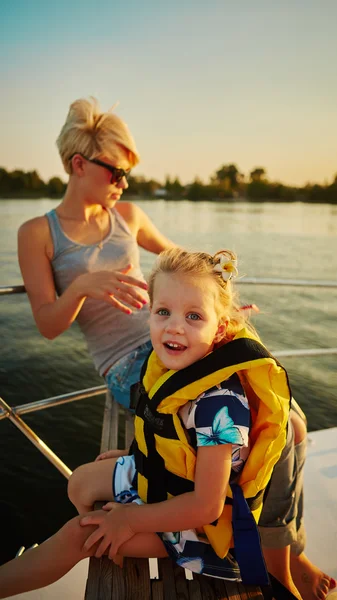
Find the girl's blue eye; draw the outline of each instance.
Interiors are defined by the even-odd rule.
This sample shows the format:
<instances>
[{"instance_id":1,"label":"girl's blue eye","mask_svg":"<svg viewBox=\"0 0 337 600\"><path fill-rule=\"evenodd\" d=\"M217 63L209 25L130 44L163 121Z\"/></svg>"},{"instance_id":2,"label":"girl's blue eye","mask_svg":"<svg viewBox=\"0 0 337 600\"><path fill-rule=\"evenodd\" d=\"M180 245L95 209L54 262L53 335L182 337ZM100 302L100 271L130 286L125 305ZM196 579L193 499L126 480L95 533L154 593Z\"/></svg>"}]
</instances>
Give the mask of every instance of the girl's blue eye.
<instances>
[{"instance_id":1,"label":"girl's blue eye","mask_svg":"<svg viewBox=\"0 0 337 600\"><path fill-rule=\"evenodd\" d=\"M193 320L195 321L200 320L200 316L196 313L189 313L191 314L187 315L187 318L191 319L189 320Z\"/></svg>"},{"instance_id":2,"label":"girl's blue eye","mask_svg":"<svg viewBox=\"0 0 337 600\"><path fill-rule=\"evenodd\" d=\"M169 315L169 311L166 309L162 308L157 311L157 314L161 316L167 316Z\"/></svg>"}]
</instances>

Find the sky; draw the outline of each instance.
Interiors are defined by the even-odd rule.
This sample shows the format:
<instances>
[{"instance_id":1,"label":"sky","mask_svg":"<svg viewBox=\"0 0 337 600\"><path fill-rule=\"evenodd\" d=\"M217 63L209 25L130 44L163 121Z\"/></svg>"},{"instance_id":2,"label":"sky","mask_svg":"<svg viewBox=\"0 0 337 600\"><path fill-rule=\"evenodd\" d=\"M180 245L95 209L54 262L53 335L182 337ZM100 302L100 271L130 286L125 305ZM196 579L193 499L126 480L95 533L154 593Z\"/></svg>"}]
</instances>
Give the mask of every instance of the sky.
<instances>
[{"instance_id":1,"label":"sky","mask_svg":"<svg viewBox=\"0 0 337 600\"><path fill-rule=\"evenodd\" d=\"M256 167L266 168L268 179L292 185L303 185L309 182L330 183L337 172L337 0L243 0L239 2L223 0L129 0L125 2L113 0L57 0L51 3L44 0L0 0L0 165L8 169L37 170L44 180L56 175L66 179L56 148L55 141L66 117L70 103L77 98L95 96L105 111L118 101L116 111L127 123L136 141L142 160L133 173L162 181L169 175L187 183L198 177L204 182L224 164L235 163L246 176Z\"/></svg>"}]
</instances>

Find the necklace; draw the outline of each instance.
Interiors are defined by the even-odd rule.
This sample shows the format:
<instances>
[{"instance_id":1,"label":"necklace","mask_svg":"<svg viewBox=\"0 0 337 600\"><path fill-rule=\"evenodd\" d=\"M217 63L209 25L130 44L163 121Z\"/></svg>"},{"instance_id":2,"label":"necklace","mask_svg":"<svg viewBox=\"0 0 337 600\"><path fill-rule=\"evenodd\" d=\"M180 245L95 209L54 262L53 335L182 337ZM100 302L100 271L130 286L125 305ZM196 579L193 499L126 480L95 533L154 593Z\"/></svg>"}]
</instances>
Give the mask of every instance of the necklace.
<instances>
[{"instance_id":1,"label":"necklace","mask_svg":"<svg viewBox=\"0 0 337 600\"><path fill-rule=\"evenodd\" d=\"M99 250L103 250L103 240L104 238L103 231L99 222L99 221L95 220L95 225L97 225L100 235L100 240L97 242L95 244ZM63 220L73 221L81 223L85 223L87 226L87 222L83 219L79 219L74 217L69 217L60 215L57 211L55 211L58 217Z\"/></svg>"}]
</instances>

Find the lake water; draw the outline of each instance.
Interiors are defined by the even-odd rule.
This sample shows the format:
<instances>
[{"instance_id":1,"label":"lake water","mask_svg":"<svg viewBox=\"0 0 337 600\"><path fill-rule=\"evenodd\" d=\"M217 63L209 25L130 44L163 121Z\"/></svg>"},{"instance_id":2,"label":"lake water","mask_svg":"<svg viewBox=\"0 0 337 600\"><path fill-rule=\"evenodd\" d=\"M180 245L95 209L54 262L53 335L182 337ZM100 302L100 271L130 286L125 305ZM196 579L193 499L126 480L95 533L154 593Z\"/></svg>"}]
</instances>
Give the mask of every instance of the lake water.
<instances>
[{"instance_id":1,"label":"lake water","mask_svg":"<svg viewBox=\"0 0 337 600\"><path fill-rule=\"evenodd\" d=\"M229 248L238 252L240 276L337 280L337 206L307 204L174 202L157 200L138 202L160 229L178 244L190 249L200 249L213 253L222 248ZM58 339L52 341L44 340L36 330L26 295L0 297L0 323L1 345L0 370L0 394L11 406L103 383L92 367L80 332L75 325ZM56 470L8 420L1 420L0 425L1 486L0 499L1 513L11 524L0 558L0 562L13 556L21 544L28 546L45 538L74 513L66 496L66 481ZM270 350L336 347L337 289L278 287L243 285L239 287L242 303L258 303L261 312L253 320L264 342ZM23 418L70 468L92 460L98 454L104 400L102 396L28 415ZM336 355L300 358L287 358L282 361L289 373L293 394L307 414L309 430L337 426L337 380ZM16 234L20 224L55 207L58 202L47 200L0 200L0 285L22 283L16 255ZM142 250L141 257L144 272L148 273L155 257Z\"/></svg>"}]
</instances>

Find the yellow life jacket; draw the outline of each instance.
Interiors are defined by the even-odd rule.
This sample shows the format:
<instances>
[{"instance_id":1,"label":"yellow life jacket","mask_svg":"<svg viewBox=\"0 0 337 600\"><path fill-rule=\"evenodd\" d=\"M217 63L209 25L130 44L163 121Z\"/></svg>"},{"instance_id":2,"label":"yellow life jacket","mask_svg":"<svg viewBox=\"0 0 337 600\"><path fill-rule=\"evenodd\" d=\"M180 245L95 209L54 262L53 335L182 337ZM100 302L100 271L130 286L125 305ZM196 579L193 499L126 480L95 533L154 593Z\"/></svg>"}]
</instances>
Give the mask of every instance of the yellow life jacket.
<instances>
[{"instance_id":1,"label":"yellow life jacket","mask_svg":"<svg viewBox=\"0 0 337 600\"><path fill-rule=\"evenodd\" d=\"M252 418L252 425L250 433L250 454L236 482L241 489L257 523L262 509L263 495L272 473L273 468L281 453L286 441L286 432L290 406L291 395L285 370L250 331L242 329L233 340L210 353L197 362L179 371L167 370L153 351L143 367L143 375L135 418L135 440L132 447L137 469L138 494L145 503L159 502L194 489L194 479L196 460L196 450L190 445L184 428L178 414L180 407L190 400L195 399L202 393L227 379L234 373L238 374L248 399ZM223 559L233 545L232 518L233 495L229 485L222 515L214 523L205 525L204 529L208 539L218 556Z\"/></svg>"}]
</instances>

